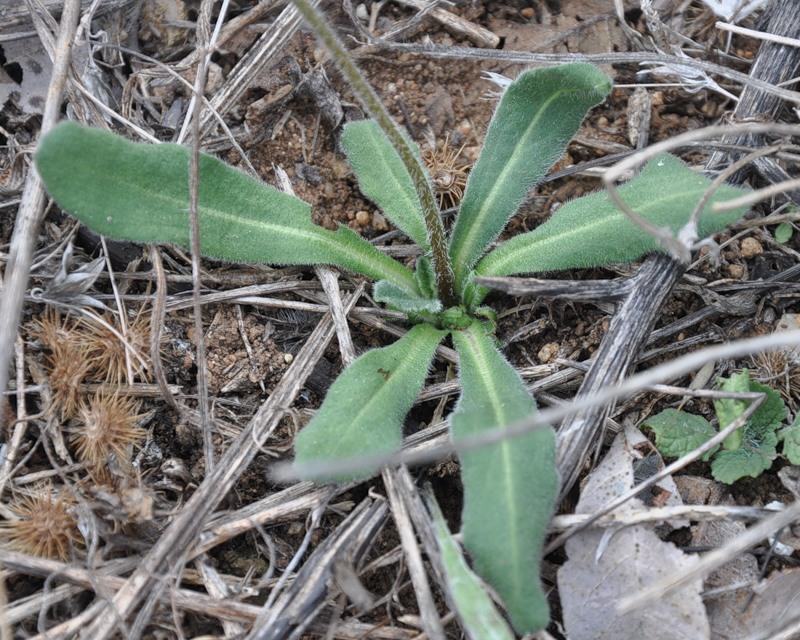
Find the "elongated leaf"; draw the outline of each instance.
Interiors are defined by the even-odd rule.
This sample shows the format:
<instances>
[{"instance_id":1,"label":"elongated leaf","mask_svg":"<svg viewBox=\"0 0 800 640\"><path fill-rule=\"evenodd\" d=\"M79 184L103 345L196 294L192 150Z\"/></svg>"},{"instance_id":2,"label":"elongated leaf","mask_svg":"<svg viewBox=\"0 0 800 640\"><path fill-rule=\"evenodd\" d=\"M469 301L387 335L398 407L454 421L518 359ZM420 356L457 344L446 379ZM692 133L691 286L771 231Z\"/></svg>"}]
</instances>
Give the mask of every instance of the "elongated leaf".
<instances>
[{"instance_id":1,"label":"elongated leaf","mask_svg":"<svg viewBox=\"0 0 800 640\"><path fill-rule=\"evenodd\" d=\"M596 67L582 62L557 67L536 69L525 72L505 91L489 126L481 155L470 175L453 233L450 251L455 272L457 289L461 292L466 277L488 246L500 233L532 187L542 179L550 167L559 159L590 108L601 102L611 89L611 80Z\"/></svg>"},{"instance_id":2,"label":"elongated leaf","mask_svg":"<svg viewBox=\"0 0 800 640\"><path fill-rule=\"evenodd\" d=\"M172 144L151 145L134 143L114 134L64 122L41 139L36 156L37 168L49 192L59 205L97 232L112 238L137 242L189 244L188 148ZM416 287L411 271L382 253L346 227L334 233L312 223L309 204L252 178L212 157L202 155L199 169L199 213L202 253L210 257L240 262L257 262L275 264L333 264L378 279L390 280L413 291Z\"/></svg>"},{"instance_id":3,"label":"elongated leaf","mask_svg":"<svg viewBox=\"0 0 800 640\"><path fill-rule=\"evenodd\" d=\"M441 511L434 500L430 504L435 535L444 567L447 585L457 613L466 634L472 640L514 640L514 635L492 601L481 582L468 566L459 547L450 533Z\"/></svg>"},{"instance_id":4,"label":"elongated leaf","mask_svg":"<svg viewBox=\"0 0 800 640\"><path fill-rule=\"evenodd\" d=\"M530 633L547 626L549 618L548 604L539 579L540 561L547 525L552 515L559 483L556 467L554 432L548 428L534 431L525 436L461 454L461 469L464 488L463 536L465 547L472 556L477 573L495 588L503 599L517 633ZM451 418L452 437L456 441L523 419L534 412L535 404L515 370L496 349L481 325L475 321L467 330L453 332L453 339L458 352L462 392L457 409Z\"/></svg>"},{"instance_id":5,"label":"elongated leaf","mask_svg":"<svg viewBox=\"0 0 800 640\"><path fill-rule=\"evenodd\" d=\"M436 348L447 333L426 324L420 324L411 329L405 336L390 346L366 352L355 361L336 379L315 417L303 428L295 439L296 463L305 464L320 460L334 460L369 454L388 453L400 446L404 419L423 385ZM341 482L371 475L362 473L329 478Z\"/></svg>"},{"instance_id":6,"label":"elongated leaf","mask_svg":"<svg viewBox=\"0 0 800 640\"><path fill-rule=\"evenodd\" d=\"M350 123L345 126L340 142L349 162L355 173L362 193L378 205L385 216L417 243L428 250L429 244L422 209L412 180L399 155L375 121L370 119ZM412 149L419 151L415 144L409 140Z\"/></svg>"},{"instance_id":7,"label":"elongated leaf","mask_svg":"<svg viewBox=\"0 0 800 640\"><path fill-rule=\"evenodd\" d=\"M550 219L532 231L513 238L488 254L476 267L478 275L506 275L549 271L631 261L646 253L662 249L655 239L636 225L619 210L606 192L602 191L569 202L556 211ZM638 214L660 227L667 227L676 232L687 222L690 214L711 183L708 179L691 169L674 156L663 154L655 158L632 180L618 189L620 196ZM743 215L745 208L722 213L710 212L711 204L741 195L746 190L724 185L714 193L702 214L698 230L702 237L720 231Z\"/></svg>"},{"instance_id":8,"label":"elongated leaf","mask_svg":"<svg viewBox=\"0 0 800 640\"><path fill-rule=\"evenodd\" d=\"M433 267L432 260L426 256L420 256L417 260L416 267L414 273L418 289L425 297L434 298L437 296L436 279Z\"/></svg>"},{"instance_id":9,"label":"elongated leaf","mask_svg":"<svg viewBox=\"0 0 800 640\"><path fill-rule=\"evenodd\" d=\"M442 304L436 299L423 296L410 292L406 289L388 281L383 280L377 283L374 289L374 299L378 302L384 303L396 310L406 313L417 313L421 312L436 313L442 310Z\"/></svg>"},{"instance_id":10,"label":"elongated leaf","mask_svg":"<svg viewBox=\"0 0 800 640\"><path fill-rule=\"evenodd\" d=\"M742 415L750 403L741 399L731 398L721 398L714 401L715 410L719 423L720 429L724 429ZM750 391L750 378L748 370L744 370L740 373L733 375L729 378L722 378L718 379L721 391L737 393L745 393ZM726 450L737 450L741 446L744 426L732 433L724 440L723 445Z\"/></svg>"}]
</instances>

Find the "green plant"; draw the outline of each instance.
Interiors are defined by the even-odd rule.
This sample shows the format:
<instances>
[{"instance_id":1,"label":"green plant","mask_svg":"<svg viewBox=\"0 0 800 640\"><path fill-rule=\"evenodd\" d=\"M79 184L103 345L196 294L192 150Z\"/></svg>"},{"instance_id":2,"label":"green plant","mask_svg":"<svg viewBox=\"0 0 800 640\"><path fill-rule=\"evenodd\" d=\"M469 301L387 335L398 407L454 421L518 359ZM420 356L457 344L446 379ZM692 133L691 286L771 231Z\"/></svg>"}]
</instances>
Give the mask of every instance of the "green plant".
<instances>
[{"instance_id":1,"label":"green plant","mask_svg":"<svg viewBox=\"0 0 800 640\"><path fill-rule=\"evenodd\" d=\"M795 423L778 433L787 413L783 400L777 391L766 385L751 379L746 368L743 372L718 380L719 390L734 393L765 393L766 399L747 419L742 427L737 429L724 439L722 449L715 447L702 456L704 461L712 460L711 465L712 475L716 480L730 484L745 476L756 477L770 468L777 453L778 439L784 439L784 454L792 460L798 458L798 430ZM716 435L716 429L703 417L670 408L644 421L641 425L651 428L655 435L657 447L662 454L669 457L680 457L692 451ZM751 402L734 398L721 398L714 401L715 410L720 430L730 425L746 411Z\"/></svg>"},{"instance_id":2,"label":"green plant","mask_svg":"<svg viewBox=\"0 0 800 640\"><path fill-rule=\"evenodd\" d=\"M489 290L474 284L474 275L511 275L628 261L660 248L655 240L626 218L604 192L567 203L541 227L490 249L531 188L563 153L589 109L601 102L610 90L611 80L596 68L582 63L526 71L505 90L487 131L484 149L471 173L451 236L445 236L432 183L421 163L419 149L394 122L322 18L302 0L297 3L374 119L347 124L340 141L363 191L391 221L424 249L412 272L343 226L333 233L312 223L309 204L249 177L209 156L199 160L199 217L202 253L210 257L242 262L334 265L376 279L375 299L405 313L412 328L395 344L363 354L336 379L318 413L296 438L296 463L310 475L315 462L392 451L400 445L404 419L423 385L438 345L450 335L459 356L461 398L450 422L454 441L521 420L535 411L535 403L515 370L497 349L492 310L481 305ZM554 431L541 428L511 442L505 441L460 455L464 487L463 540L479 574L501 594L515 629L526 634L546 626L549 616L547 600L537 578L544 537L558 491ZM98 232L118 239L189 245L188 202L189 150L178 145L137 145L115 135L66 123L42 138L36 157L37 167L51 195L65 209ZM677 232L711 182L671 156L662 154L619 190L630 206L646 219ZM710 213L712 203L738 195L740 190L723 185L710 199L699 222L702 236L719 231L744 212ZM363 472L326 478L334 482L366 476Z\"/></svg>"}]
</instances>

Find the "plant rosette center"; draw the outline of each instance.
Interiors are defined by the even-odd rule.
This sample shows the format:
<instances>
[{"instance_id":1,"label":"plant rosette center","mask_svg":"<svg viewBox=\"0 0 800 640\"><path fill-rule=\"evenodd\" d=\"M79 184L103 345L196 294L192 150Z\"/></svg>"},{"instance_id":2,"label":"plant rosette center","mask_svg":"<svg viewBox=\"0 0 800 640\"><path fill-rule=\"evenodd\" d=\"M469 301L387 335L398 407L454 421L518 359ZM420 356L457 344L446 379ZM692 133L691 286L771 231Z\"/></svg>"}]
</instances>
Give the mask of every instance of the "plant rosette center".
<instances>
[{"instance_id":1,"label":"plant rosette center","mask_svg":"<svg viewBox=\"0 0 800 640\"><path fill-rule=\"evenodd\" d=\"M465 329L470 326L475 318L471 315L464 306L460 305L446 309L438 315L436 324L443 329L456 330Z\"/></svg>"}]
</instances>

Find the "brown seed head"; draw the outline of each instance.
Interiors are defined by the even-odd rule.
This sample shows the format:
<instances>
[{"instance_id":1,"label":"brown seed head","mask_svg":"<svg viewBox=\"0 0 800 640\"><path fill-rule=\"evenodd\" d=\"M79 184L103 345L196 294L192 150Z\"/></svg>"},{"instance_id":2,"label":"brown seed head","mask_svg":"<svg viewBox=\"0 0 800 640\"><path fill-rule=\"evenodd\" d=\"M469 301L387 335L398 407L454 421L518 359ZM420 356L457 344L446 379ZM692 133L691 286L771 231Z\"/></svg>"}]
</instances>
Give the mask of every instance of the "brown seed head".
<instances>
[{"instance_id":1,"label":"brown seed head","mask_svg":"<svg viewBox=\"0 0 800 640\"><path fill-rule=\"evenodd\" d=\"M74 550L84 546L73 512L74 501L67 493L57 491L50 485L40 485L31 494L21 496L9 504L9 508L18 519L0 524L0 538L4 539L6 548L32 555L68 561L71 557Z\"/></svg>"},{"instance_id":2,"label":"brown seed head","mask_svg":"<svg viewBox=\"0 0 800 640\"><path fill-rule=\"evenodd\" d=\"M793 410L797 410L797 399L800 395L800 357L792 350L788 348L754 354L750 359L753 367L753 378L778 390L786 402Z\"/></svg>"},{"instance_id":3,"label":"brown seed head","mask_svg":"<svg viewBox=\"0 0 800 640\"><path fill-rule=\"evenodd\" d=\"M79 459L95 467L107 465L109 457L114 454L118 462L123 465L129 463L131 456L131 448L142 442L146 434L145 430L136 425L144 416L139 413L141 406L140 402L129 397L116 394L110 395L99 392L90 398L81 400L78 412L80 425L69 429L72 435L71 442L76 448L76 453Z\"/></svg>"},{"instance_id":4,"label":"brown seed head","mask_svg":"<svg viewBox=\"0 0 800 640\"><path fill-rule=\"evenodd\" d=\"M435 192L439 199L440 209L448 208L456 205L462 198L467 181L468 173L471 165L460 161L459 157L463 148L455 151L449 147L449 134L440 146L434 141L422 151L422 158L427 168L433 182Z\"/></svg>"},{"instance_id":5,"label":"brown seed head","mask_svg":"<svg viewBox=\"0 0 800 640\"><path fill-rule=\"evenodd\" d=\"M129 347L135 353L130 353L121 339L122 331L117 321L109 315L103 316L104 324L88 319L81 319L79 326L88 356L93 364L90 376L93 381L120 384L131 384L135 381L128 378L127 363L129 358L133 375L145 380L147 368L142 359L142 354L147 354L149 350L149 321L144 314L140 314L134 321L128 324L125 337ZM110 327L115 328L115 332Z\"/></svg>"},{"instance_id":6,"label":"brown seed head","mask_svg":"<svg viewBox=\"0 0 800 640\"><path fill-rule=\"evenodd\" d=\"M78 404L79 388L92 366L84 345L81 333L77 327L78 323L73 319L63 316L53 309L49 309L39 318L34 320L31 335L34 339L38 339L49 352L45 357L45 365L52 394L51 410L59 406L63 417L75 416Z\"/></svg>"}]
</instances>

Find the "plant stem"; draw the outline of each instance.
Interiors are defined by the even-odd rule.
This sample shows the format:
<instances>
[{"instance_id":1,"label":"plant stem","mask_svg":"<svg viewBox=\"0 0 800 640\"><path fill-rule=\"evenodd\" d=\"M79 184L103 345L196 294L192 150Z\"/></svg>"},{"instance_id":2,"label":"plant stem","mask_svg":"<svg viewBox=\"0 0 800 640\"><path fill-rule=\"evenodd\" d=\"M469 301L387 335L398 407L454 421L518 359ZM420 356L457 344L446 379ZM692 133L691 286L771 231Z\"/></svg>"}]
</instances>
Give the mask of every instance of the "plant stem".
<instances>
[{"instance_id":1,"label":"plant stem","mask_svg":"<svg viewBox=\"0 0 800 640\"><path fill-rule=\"evenodd\" d=\"M432 250L432 256L438 292L440 300L445 307L455 306L457 302L453 285L453 274L448 254L447 242L433 191L421 164L377 94L347 53L344 46L328 24L324 14L307 0L293 0L295 5L316 35L326 47L333 60L369 114L378 124L398 153L413 182L421 204Z\"/></svg>"}]
</instances>

